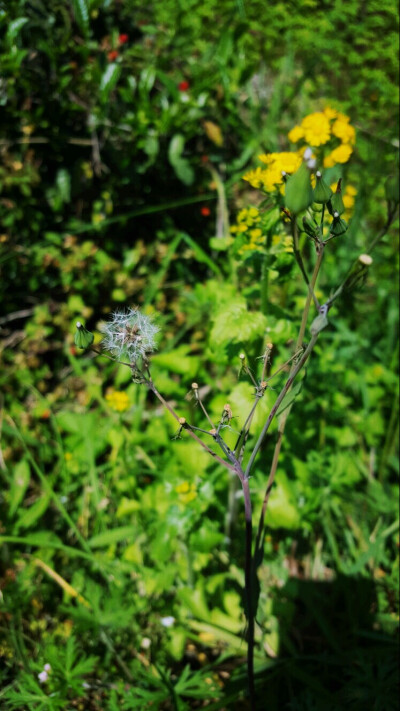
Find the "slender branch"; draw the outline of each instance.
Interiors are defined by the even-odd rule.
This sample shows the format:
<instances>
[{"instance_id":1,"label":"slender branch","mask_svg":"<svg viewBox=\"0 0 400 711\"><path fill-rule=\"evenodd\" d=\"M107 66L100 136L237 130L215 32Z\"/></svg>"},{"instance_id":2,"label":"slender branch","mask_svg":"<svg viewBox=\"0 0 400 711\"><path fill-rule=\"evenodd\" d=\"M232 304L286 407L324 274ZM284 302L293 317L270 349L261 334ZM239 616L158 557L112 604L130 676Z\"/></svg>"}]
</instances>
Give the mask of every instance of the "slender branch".
<instances>
[{"instance_id":1,"label":"slender branch","mask_svg":"<svg viewBox=\"0 0 400 711\"><path fill-rule=\"evenodd\" d=\"M220 457L212 450L191 430L190 425L187 424L184 428L191 438L195 440L199 444L217 461L223 466L237 474L238 472L237 468L232 464L230 464ZM168 402L163 397L159 392L151 379L149 380L146 379L144 382L153 393L179 424L182 424L179 416Z\"/></svg>"},{"instance_id":2,"label":"slender branch","mask_svg":"<svg viewBox=\"0 0 400 711\"><path fill-rule=\"evenodd\" d=\"M248 632L247 639L248 643L247 648L247 659L248 685L251 711L256 711L255 700L254 671L254 644L255 622L255 611L253 608L253 577L252 554L252 512L251 499L248 479L244 478L242 484L244 497L245 517L245 585L247 609Z\"/></svg>"},{"instance_id":3,"label":"slender branch","mask_svg":"<svg viewBox=\"0 0 400 711\"><path fill-rule=\"evenodd\" d=\"M299 361L294 367L286 383L282 389L274 405L271 410L269 415L251 455L245 471L245 479L249 477L254 461L262 444L266 434L281 403L286 394L291 387L299 371L300 371L310 355L318 338L318 333L312 335L311 339L307 347Z\"/></svg>"}]
</instances>

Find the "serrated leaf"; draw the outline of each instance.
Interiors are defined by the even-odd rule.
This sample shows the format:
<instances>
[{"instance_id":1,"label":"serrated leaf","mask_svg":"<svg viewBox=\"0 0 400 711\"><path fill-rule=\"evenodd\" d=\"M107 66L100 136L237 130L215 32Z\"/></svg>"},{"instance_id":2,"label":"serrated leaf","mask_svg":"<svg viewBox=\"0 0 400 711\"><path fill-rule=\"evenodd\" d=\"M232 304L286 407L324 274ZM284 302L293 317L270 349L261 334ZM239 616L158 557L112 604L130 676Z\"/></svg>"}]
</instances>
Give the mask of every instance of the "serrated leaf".
<instances>
[{"instance_id":1,"label":"serrated leaf","mask_svg":"<svg viewBox=\"0 0 400 711\"><path fill-rule=\"evenodd\" d=\"M121 73L121 67L116 63L110 63L107 67L102 76L100 82L100 92L102 99L107 98L111 91L113 90L117 83Z\"/></svg>"},{"instance_id":2,"label":"serrated leaf","mask_svg":"<svg viewBox=\"0 0 400 711\"><path fill-rule=\"evenodd\" d=\"M212 329L210 335L210 343L212 347L218 348L232 343L241 344L247 344L264 335L264 332L267 325L267 318L260 312L253 312L249 313L245 299L237 299L224 306L224 309L215 315Z\"/></svg>"},{"instance_id":3,"label":"serrated leaf","mask_svg":"<svg viewBox=\"0 0 400 711\"><path fill-rule=\"evenodd\" d=\"M30 470L28 462L26 460L22 460L15 465L13 472L13 477L10 489L10 499L9 516L12 517L23 499L30 480Z\"/></svg>"},{"instance_id":4,"label":"serrated leaf","mask_svg":"<svg viewBox=\"0 0 400 711\"><path fill-rule=\"evenodd\" d=\"M87 0L72 0L72 5L75 19L77 24L83 33L86 34L89 28L89 11L88 4Z\"/></svg>"}]
</instances>

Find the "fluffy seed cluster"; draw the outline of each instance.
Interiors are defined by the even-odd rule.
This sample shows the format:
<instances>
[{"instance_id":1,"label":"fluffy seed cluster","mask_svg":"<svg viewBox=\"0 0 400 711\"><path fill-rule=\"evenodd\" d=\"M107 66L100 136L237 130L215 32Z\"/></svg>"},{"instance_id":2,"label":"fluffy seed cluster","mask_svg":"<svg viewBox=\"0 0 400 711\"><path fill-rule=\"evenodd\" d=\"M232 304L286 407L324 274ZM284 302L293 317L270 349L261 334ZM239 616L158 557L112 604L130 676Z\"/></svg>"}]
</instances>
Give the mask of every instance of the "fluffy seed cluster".
<instances>
[{"instance_id":1,"label":"fluffy seed cluster","mask_svg":"<svg viewBox=\"0 0 400 711\"><path fill-rule=\"evenodd\" d=\"M101 330L104 335L102 343L103 349L108 351L119 360L127 358L130 363L134 364L139 360L144 358L156 348L155 336L159 329L152 321L151 318L141 313L139 309L135 309L129 308L128 312L117 312L113 313L111 319L102 326Z\"/></svg>"}]
</instances>

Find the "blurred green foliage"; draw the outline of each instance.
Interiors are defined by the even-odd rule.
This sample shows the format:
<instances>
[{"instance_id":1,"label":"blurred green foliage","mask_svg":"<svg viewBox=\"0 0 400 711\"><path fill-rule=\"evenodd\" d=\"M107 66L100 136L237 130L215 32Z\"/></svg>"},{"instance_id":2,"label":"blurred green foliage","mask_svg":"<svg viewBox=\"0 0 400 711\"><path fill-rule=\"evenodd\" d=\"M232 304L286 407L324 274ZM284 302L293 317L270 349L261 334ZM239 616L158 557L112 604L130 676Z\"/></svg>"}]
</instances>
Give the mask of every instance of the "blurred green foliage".
<instances>
[{"instance_id":1,"label":"blurred green foliage","mask_svg":"<svg viewBox=\"0 0 400 711\"><path fill-rule=\"evenodd\" d=\"M196 709L208 698L210 709L239 707L246 685L243 669L243 511L232 481L185 438L175 441L176 425L129 377L129 370L77 352L73 343L74 321L82 319L93 331L110 310L137 304L156 316L163 333L151 368L158 387L192 423L205 426L198 408L186 396L194 379L202 386L210 417L218 418L227 400L238 417L251 407L252 386L238 375L238 353L243 350L256 370L266 334L274 344L272 369L290 357L305 296L304 287L283 241L238 259L225 232L227 217L259 197L239 180L259 152L285 149L287 131L308 112L330 104L349 114L357 130L356 152L345 177L358 191L349 233L328 250L319 289L327 296L343 279L353 259L366 248L385 224L384 180L396 171L398 114L396 4L354 1L339 3L294 0L289 3L232 0L124 2L109 0L11 0L0 3L1 105L0 169L1 425L1 565L2 703L8 709L145 709ZM398 424L398 318L395 283L398 261L393 228L377 247L364 289L344 296L332 312L292 412L267 521L266 559L258 570L262 589L258 613L256 672L258 693L270 709L365 709L372 697L381 709L395 708L394 629L398 620L397 428ZM261 505L275 432L271 432L251 483L257 513ZM39 684L37 676L48 662L52 666L47 684ZM276 214L267 226L271 238L280 219ZM276 394L268 389L264 408L273 404ZM312 250L304 244L306 265L313 263Z\"/></svg>"}]
</instances>

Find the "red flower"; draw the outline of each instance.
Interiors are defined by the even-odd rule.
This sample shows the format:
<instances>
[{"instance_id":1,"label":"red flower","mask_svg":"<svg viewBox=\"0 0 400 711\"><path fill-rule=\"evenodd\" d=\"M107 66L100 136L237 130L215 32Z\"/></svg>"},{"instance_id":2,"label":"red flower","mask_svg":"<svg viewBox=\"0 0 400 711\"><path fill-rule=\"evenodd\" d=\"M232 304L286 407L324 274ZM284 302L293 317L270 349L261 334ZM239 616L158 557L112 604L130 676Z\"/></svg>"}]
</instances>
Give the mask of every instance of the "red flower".
<instances>
[{"instance_id":1,"label":"red flower","mask_svg":"<svg viewBox=\"0 0 400 711\"><path fill-rule=\"evenodd\" d=\"M200 211L202 216L206 217L210 216L211 212L210 208L206 206L202 206Z\"/></svg>"},{"instance_id":2,"label":"red flower","mask_svg":"<svg viewBox=\"0 0 400 711\"><path fill-rule=\"evenodd\" d=\"M119 53L117 50L113 50L109 52L107 56L109 61L113 61L118 57Z\"/></svg>"},{"instance_id":3,"label":"red flower","mask_svg":"<svg viewBox=\"0 0 400 711\"><path fill-rule=\"evenodd\" d=\"M120 34L118 38L118 42L120 45L124 44L129 41L129 36L126 34Z\"/></svg>"},{"instance_id":4,"label":"red flower","mask_svg":"<svg viewBox=\"0 0 400 711\"><path fill-rule=\"evenodd\" d=\"M179 83L178 86L179 91L185 92L186 91L190 88L190 85L188 81L184 80Z\"/></svg>"}]
</instances>

